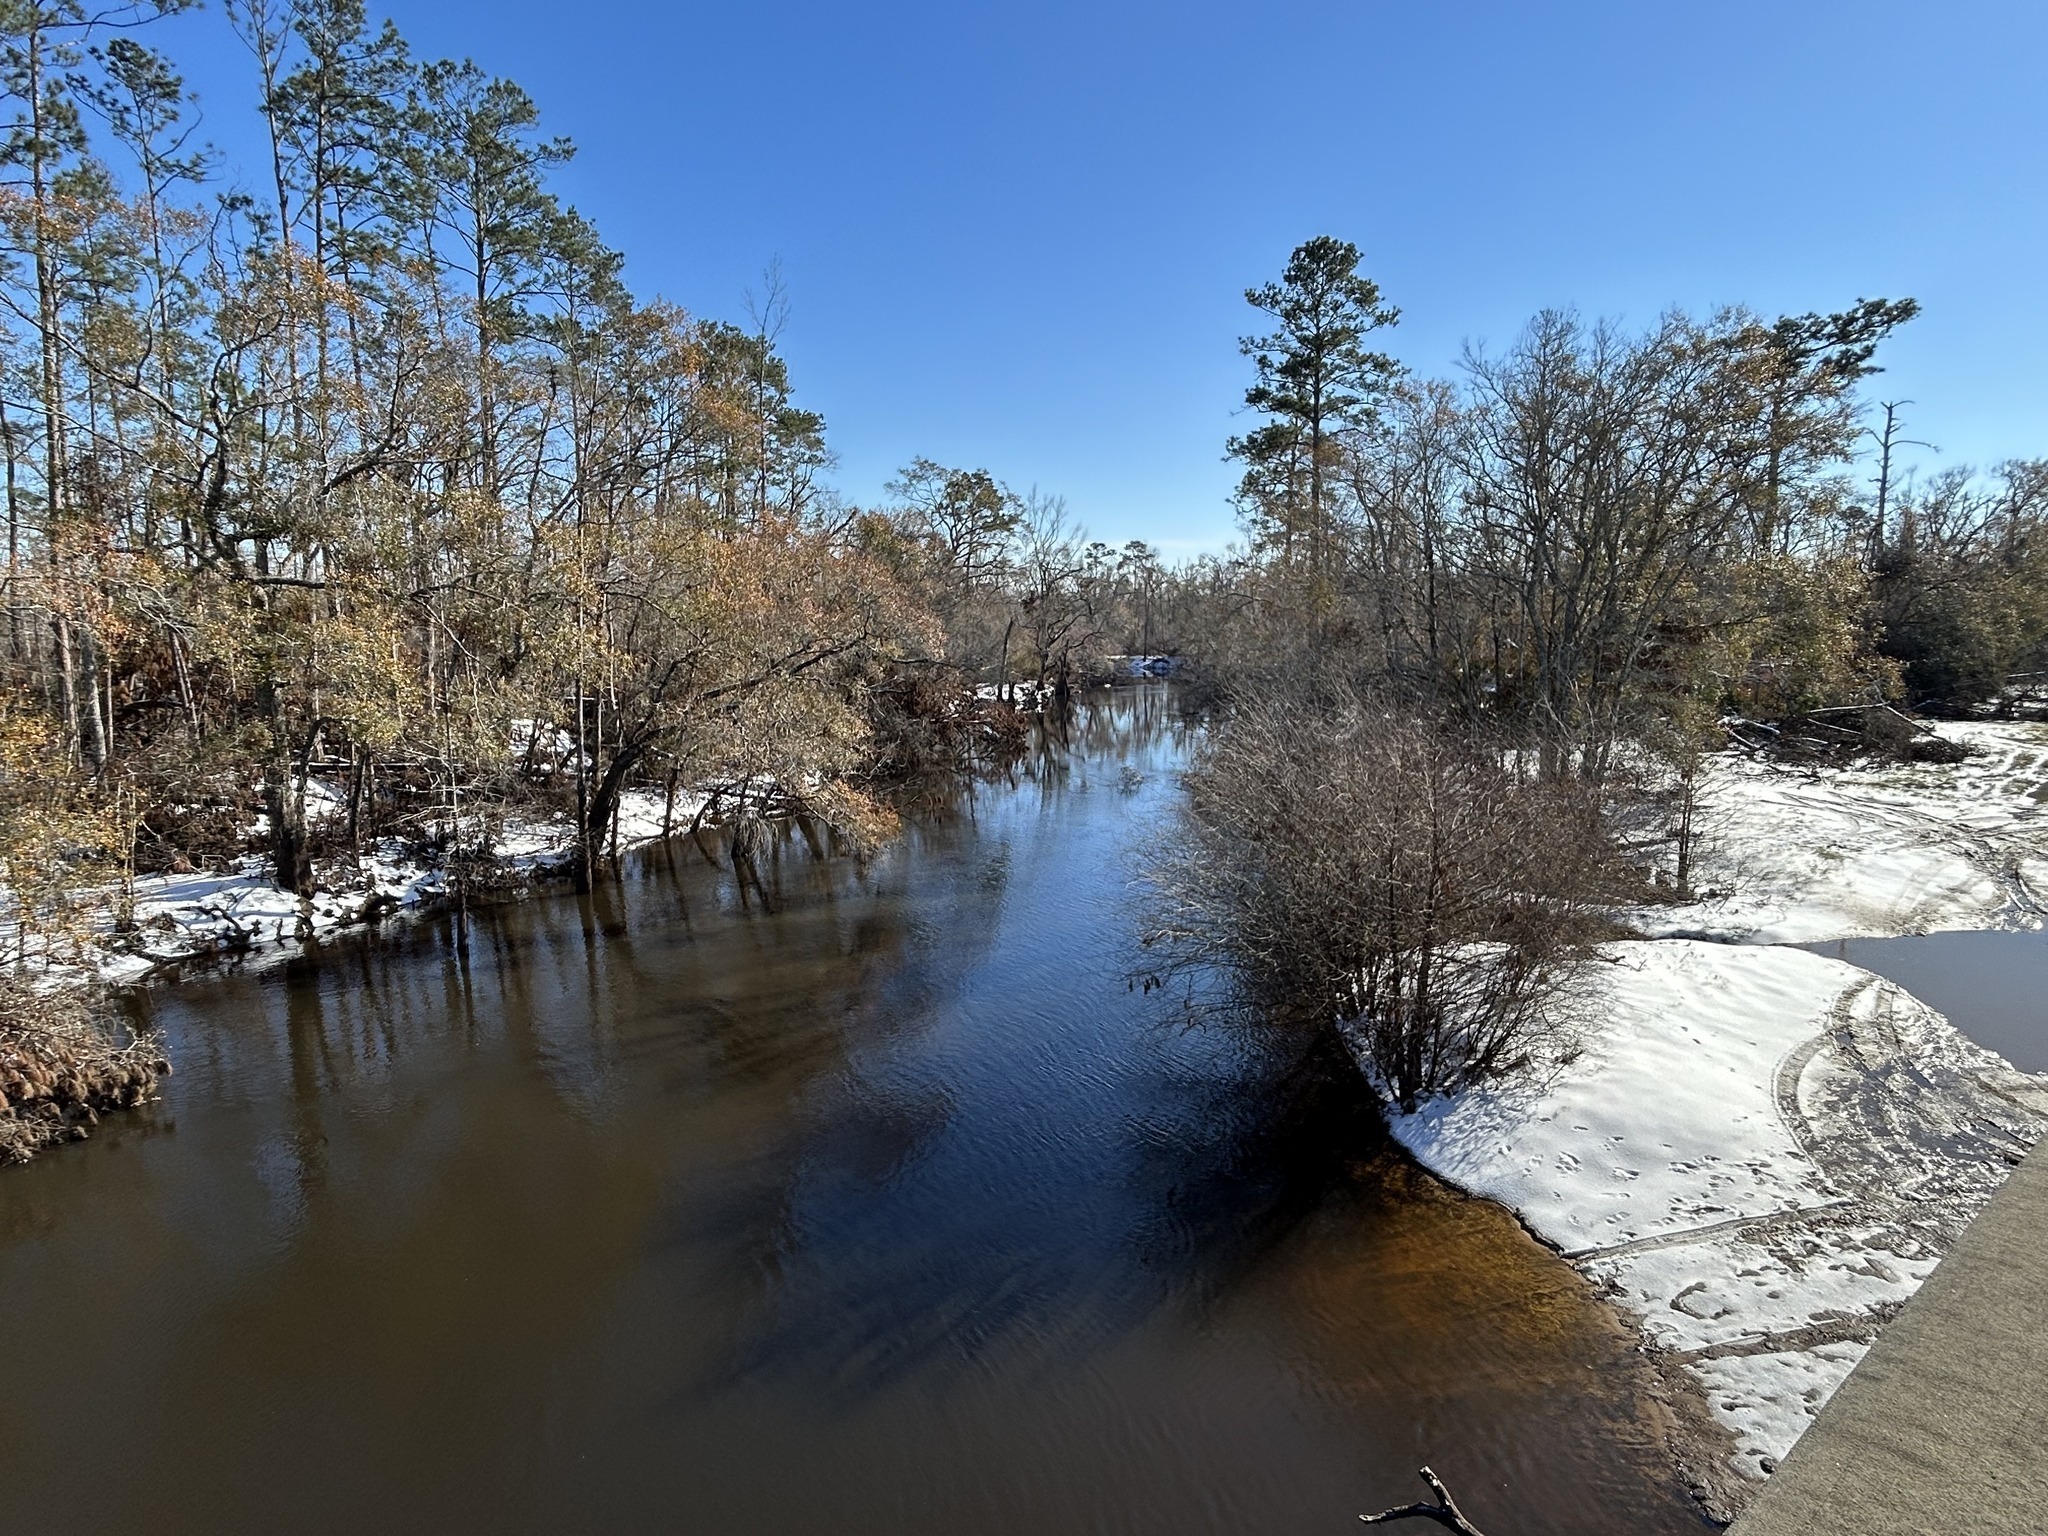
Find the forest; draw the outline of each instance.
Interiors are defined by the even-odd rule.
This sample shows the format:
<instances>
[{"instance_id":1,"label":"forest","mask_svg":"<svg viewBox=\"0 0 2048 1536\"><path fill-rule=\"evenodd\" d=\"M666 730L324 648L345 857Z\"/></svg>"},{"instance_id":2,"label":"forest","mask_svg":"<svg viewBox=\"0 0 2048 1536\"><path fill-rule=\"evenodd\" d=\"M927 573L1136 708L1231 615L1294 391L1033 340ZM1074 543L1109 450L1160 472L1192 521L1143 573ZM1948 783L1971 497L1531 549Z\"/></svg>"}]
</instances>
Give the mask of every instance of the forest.
<instances>
[{"instance_id":1,"label":"forest","mask_svg":"<svg viewBox=\"0 0 2048 1536\"><path fill-rule=\"evenodd\" d=\"M1727 748L1809 763L1944 756L1955 751L1919 718L2035 708L2048 640L2048 459L1907 474L1904 403L1868 399L1883 341L1920 311L1913 299L1859 299L1841 310L1768 318L1734 307L1702 318L1673 311L1638 329L1546 311L1501 349L1469 348L1454 380L1418 379L1373 345L1398 319L1348 242L1321 236L1297 247L1280 279L1245 294L1270 330L1245 339L1254 427L1231 442L1249 551L1233 565L1184 573L1205 594L1188 641L1224 710L1191 780L1182 839L1155 872L1163 906L1152 937L1177 964L1224 965L1274 1002L1345 1026L1385 1098L1402 1109L1528 1062L1557 1032L1588 956L1629 906L1692 896L1702 764Z\"/></svg>"},{"instance_id":2,"label":"forest","mask_svg":"<svg viewBox=\"0 0 2048 1536\"><path fill-rule=\"evenodd\" d=\"M1342 239L1311 238L1250 302L1248 429L1226 446L1240 466L1241 546L1170 567L1147 544L1091 542L1058 496L914 456L871 508L835 492L823 417L802 405L780 346L791 308L772 270L736 321L631 290L624 257L553 186L572 150L520 87L465 60L423 60L356 0L230 0L204 18L178 0L88 9L76 0L26 0L1 10L0 427L7 515L5 687L0 687L0 873L13 973L65 959L138 877L261 862L277 887L302 899L359 882L365 851L382 846L482 879L509 823L566 817L578 884L602 879L629 790L686 788L735 823L798 812L855 849L888 836L892 781L986 762L1023 738L1025 706L1055 708L1131 654L1179 657L1185 702L1215 719L1155 937L1348 1016L1405 1019L1379 1059L1383 1087L1404 1106L1506 1061L1621 884L1688 888L1692 790L1704 757L1730 743L1788 754L1929 750L1902 712L2010 709L2048 667L2048 459L1908 475L1906 407L1871 397L1883 341L1919 309L1902 297L1771 319L1736 308L1629 328L1548 311L1501 349L1470 349L1454 379L1420 378L1375 346L1399 318ZM205 142L174 53L180 27L231 26L268 136L265 164L229 167Z\"/></svg>"},{"instance_id":3,"label":"forest","mask_svg":"<svg viewBox=\"0 0 2048 1536\"><path fill-rule=\"evenodd\" d=\"M279 887L302 896L348 880L364 849L388 838L453 867L485 860L507 815L567 812L583 884L605 860L621 792L639 782L714 790L741 813L803 809L857 843L888 822L869 786L892 773L956 759L1008 722L976 683L1069 686L1087 652L1140 643L1166 574L1146 547L1088 545L1054 496L1019 496L987 474L913 460L877 511L846 505L826 486L825 422L799 404L778 343L789 305L772 270L740 324L629 291L622 257L549 183L572 152L521 88L466 61L423 61L355 0L228 0L221 15L185 19L173 0L100 10L60 1L8 6L0 24L6 179L0 190L0 442L7 476L6 685L0 692L0 884L10 896L16 969L61 952L76 889L262 854ZM267 165L227 167L206 145L167 42L197 23L233 27L268 134Z\"/></svg>"}]
</instances>

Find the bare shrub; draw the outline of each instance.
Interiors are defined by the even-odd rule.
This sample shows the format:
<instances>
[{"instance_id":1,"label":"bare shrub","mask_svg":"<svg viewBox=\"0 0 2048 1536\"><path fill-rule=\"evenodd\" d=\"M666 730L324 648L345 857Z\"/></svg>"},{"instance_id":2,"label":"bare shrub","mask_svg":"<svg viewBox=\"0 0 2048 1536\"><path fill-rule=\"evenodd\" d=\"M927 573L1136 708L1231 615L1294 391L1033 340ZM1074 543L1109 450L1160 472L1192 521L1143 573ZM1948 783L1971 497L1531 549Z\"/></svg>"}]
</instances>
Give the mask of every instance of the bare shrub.
<instances>
[{"instance_id":1,"label":"bare shrub","mask_svg":"<svg viewBox=\"0 0 2048 1536\"><path fill-rule=\"evenodd\" d=\"M102 1010L77 991L36 990L20 979L0 977L0 1162L21 1162L54 1141L83 1137L105 1111L139 1105L154 1094L158 1079L170 1070L153 1035L129 1037Z\"/></svg>"},{"instance_id":2,"label":"bare shrub","mask_svg":"<svg viewBox=\"0 0 2048 1536\"><path fill-rule=\"evenodd\" d=\"M1384 1096L1406 1113L1431 1097L1544 1060L1568 1047L1569 998L1589 945L1606 931L1597 903L1611 865L1597 807L1578 785L1537 777L1518 755L1465 730L1393 710L1348 691L1319 699L1297 692L1241 705L1217 730L1190 774L1180 836L1158 862L1152 879L1160 902L1153 934L1177 965L1221 965L1266 1002L1293 1005L1342 1027Z\"/></svg>"}]
</instances>

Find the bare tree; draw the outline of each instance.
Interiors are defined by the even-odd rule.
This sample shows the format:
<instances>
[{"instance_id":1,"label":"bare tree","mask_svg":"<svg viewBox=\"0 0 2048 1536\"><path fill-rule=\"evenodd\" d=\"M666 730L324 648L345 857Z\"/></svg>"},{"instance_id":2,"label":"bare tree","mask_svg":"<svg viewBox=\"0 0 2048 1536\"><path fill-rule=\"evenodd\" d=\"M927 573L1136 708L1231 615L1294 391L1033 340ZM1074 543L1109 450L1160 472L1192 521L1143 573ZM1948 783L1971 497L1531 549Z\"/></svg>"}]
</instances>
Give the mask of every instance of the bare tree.
<instances>
[{"instance_id":1,"label":"bare tree","mask_svg":"<svg viewBox=\"0 0 2048 1536\"><path fill-rule=\"evenodd\" d=\"M1746 472L1758 448L1724 344L1677 316L1638 338L1601 325L1588 330L1569 314L1547 312L1501 358L1470 358L1475 403L1467 413L1464 454L1482 566L1512 597L1518 686L1543 730L1546 772L1574 766L1597 780L1622 732L1624 706L1676 601L1725 553L1751 487Z\"/></svg>"},{"instance_id":2,"label":"bare tree","mask_svg":"<svg viewBox=\"0 0 2048 1536\"><path fill-rule=\"evenodd\" d=\"M1608 861L1597 808L1577 787L1522 770L1523 756L1457 727L1396 711L1367 694L1320 697L1306 689L1239 704L1190 775L1184 833L1153 873L1161 904L1152 937L1177 964L1221 965L1263 998L1297 1005L1315 1022L1338 1022L1382 1095L1405 1113L1429 1098L1542 1061L1568 1044L1568 1005L1588 944L1602 931L1596 908Z\"/></svg>"}]
</instances>

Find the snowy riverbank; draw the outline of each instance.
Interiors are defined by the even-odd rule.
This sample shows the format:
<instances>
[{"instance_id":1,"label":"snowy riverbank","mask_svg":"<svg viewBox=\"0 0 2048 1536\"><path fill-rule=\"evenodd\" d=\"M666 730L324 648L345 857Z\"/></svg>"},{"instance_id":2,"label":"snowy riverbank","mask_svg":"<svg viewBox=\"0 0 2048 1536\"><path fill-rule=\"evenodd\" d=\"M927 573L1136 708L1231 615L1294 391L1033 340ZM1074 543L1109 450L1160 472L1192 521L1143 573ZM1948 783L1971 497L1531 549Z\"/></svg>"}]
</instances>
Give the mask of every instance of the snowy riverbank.
<instances>
[{"instance_id":1,"label":"snowy riverbank","mask_svg":"<svg viewBox=\"0 0 2048 1536\"><path fill-rule=\"evenodd\" d=\"M1424 1165L1456 1185L1506 1204L1637 1319L1647 1346L1690 1378L1735 1446L1734 1470L1751 1481L1765 1476L2026 1150L2048 1130L2048 1082L2018 1072L1897 987L1843 962L1769 945L1944 929L2039 926L2048 878L2048 728L1962 723L1941 730L1975 749L1964 762L1808 772L1724 757L1712 764L1705 790L1711 829L1698 883L1715 894L1696 903L1631 914L1652 940L1610 945L1585 1003L1582 1053L1547 1082L1472 1093L1397 1121L1393 1131ZM1729 1515L1742 1490L1706 1479L1710 1505Z\"/></svg>"},{"instance_id":2,"label":"snowy riverbank","mask_svg":"<svg viewBox=\"0 0 2048 1536\"><path fill-rule=\"evenodd\" d=\"M88 893L78 902L73 942L44 968L47 974L96 977L107 984L132 983L181 962L231 954L284 954L304 939L330 934L376 917L434 905L452 895L449 871L390 842L366 851L359 866L349 859L323 860L317 870L322 888L305 904L272 883L267 860L252 855L225 869L138 877L129 902L115 887ZM492 841L499 878L514 881L544 877L567 865L575 831L567 818L510 821ZM626 850L659 841L666 825L687 829L703 803L701 796L681 795L671 809L661 791L643 790L622 795L618 818L618 847ZM0 943L13 944L13 934L0 931Z\"/></svg>"},{"instance_id":3,"label":"snowy riverbank","mask_svg":"<svg viewBox=\"0 0 2048 1536\"><path fill-rule=\"evenodd\" d=\"M1646 1342L1694 1373L1717 1420L1736 1437L1738 1470L1755 1477L1768 1471L2021 1155L2048 1129L2048 1088L1962 1038L1946 1021L1892 986L1849 965L1800 951L1671 940L1611 945L1595 986L1584 1053L1548 1083L1470 1093L1396 1121L1394 1133L1426 1166L1464 1189L1502 1201L1638 1319Z\"/></svg>"},{"instance_id":4,"label":"snowy riverbank","mask_svg":"<svg viewBox=\"0 0 2048 1536\"><path fill-rule=\"evenodd\" d=\"M1938 734L1971 750L1959 764L1897 763L1841 768L1791 768L1727 752L1709 761L1700 794L1702 834L1693 885L1709 895L1696 902L1629 913L1634 925L1653 936L1704 936L1753 943L1801 943L1957 929L2039 927L2048 915L2048 724L1953 722L1937 726Z\"/></svg>"}]
</instances>

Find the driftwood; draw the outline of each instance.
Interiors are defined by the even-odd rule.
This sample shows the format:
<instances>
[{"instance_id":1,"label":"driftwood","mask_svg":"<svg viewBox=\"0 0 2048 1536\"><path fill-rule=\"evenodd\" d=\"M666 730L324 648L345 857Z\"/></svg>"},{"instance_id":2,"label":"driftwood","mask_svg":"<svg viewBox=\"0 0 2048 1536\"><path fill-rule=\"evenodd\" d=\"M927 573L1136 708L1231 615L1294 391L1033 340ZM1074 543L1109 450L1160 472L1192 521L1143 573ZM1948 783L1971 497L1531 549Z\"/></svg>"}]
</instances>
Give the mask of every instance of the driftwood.
<instances>
[{"instance_id":1,"label":"driftwood","mask_svg":"<svg viewBox=\"0 0 2048 1536\"><path fill-rule=\"evenodd\" d=\"M1469 1521L1458 1507L1444 1484L1428 1466L1420 1468L1420 1475L1440 1501L1434 1504L1421 1502L1360 1516L1363 1523L1376 1524L1411 1519L1429 1519L1465 1536L1484 1536L1483 1532Z\"/></svg>"},{"instance_id":2,"label":"driftwood","mask_svg":"<svg viewBox=\"0 0 2048 1536\"><path fill-rule=\"evenodd\" d=\"M1927 725L1885 702L1815 708L1775 724L1739 718L1724 719L1720 724L1728 742L1754 755L1794 761L1843 761L1862 750L1906 761L1955 762L1968 755L1968 748L1940 736Z\"/></svg>"}]
</instances>

